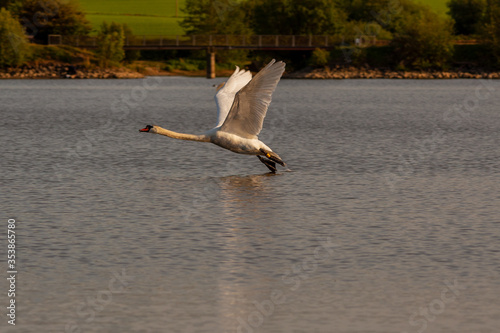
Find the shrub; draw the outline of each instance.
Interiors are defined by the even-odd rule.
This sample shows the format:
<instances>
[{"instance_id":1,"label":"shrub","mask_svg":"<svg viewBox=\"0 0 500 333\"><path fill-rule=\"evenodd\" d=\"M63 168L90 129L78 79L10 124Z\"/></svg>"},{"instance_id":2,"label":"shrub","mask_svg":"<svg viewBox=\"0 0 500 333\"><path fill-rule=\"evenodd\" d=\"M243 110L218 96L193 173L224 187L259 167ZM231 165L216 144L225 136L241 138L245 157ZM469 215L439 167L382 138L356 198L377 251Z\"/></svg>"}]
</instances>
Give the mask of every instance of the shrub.
<instances>
[{"instance_id":1,"label":"shrub","mask_svg":"<svg viewBox=\"0 0 500 333\"><path fill-rule=\"evenodd\" d=\"M327 51L323 49L317 48L312 52L312 54L310 60L310 65L316 67L323 67L327 65L328 65L329 60L330 56L330 52Z\"/></svg>"},{"instance_id":2,"label":"shrub","mask_svg":"<svg viewBox=\"0 0 500 333\"><path fill-rule=\"evenodd\" d=\"M31 47L32 50L29 61L50 60L58 61L66 63L72 63L86 61L86 60L90 61L91 60L95 62L95 55L90 51L73 47L72 46L62 45L55 46L53 45L45 45L33 44Z\"/></svg>"},{"instance_id":3,"label":"shrub","mask_svg":"<svg viewBox=\"0 0 500 333\"><path fill-rule=\"evenodd\" d=\"M105 67L115 64L121 61L125 57L125 53L123 48L124 44L125 36L123 27L121 24L113 22L110 25L103 21L98 37L98 44L96 52L100 58L99 65Z\"/></svg>"},{"instance_id":4,"label":"shrub","mask_svg":"<svg viewBox=\"0 0 500 333\"><path fill-rule=\"evenodd\" d=\"M206 68L206 62L201 60L189 59L185 59L182 58L178 59L173 59L168 61L165 67L166 70L169 71L177 70L192 71L202 70Z\"/></svg>"},{"instance_id":5,"label":"shrub","mask_svg":"<svg viewBox=\"0 0 500 333\"><path fill-rule=\"evenodd\" d=\"M70 52L57 46L50 46L34 44L32 47L33 53L32 51L31 58L33 60L52 60L70 63L73 61L73 54Z\"/></svg>"}]
</instances>

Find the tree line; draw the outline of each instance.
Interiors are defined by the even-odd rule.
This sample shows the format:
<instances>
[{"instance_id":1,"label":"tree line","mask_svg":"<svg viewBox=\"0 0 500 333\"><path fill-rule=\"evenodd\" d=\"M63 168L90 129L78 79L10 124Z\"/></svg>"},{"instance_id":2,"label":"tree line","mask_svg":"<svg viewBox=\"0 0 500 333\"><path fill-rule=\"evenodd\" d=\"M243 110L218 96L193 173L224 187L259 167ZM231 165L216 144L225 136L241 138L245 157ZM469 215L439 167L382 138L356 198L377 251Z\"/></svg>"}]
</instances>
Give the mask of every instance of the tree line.
<instances>
[{"instance_id":1,"label":"tree line","mask_svg":"<svg viewBox=\"0 0 500 333\"><path fill-rule=\"evenodd\" d=\"M390 41L385 57L390 57L392 65L404 68L442 68L448 66L455 52L454 43L457 39L474 39L484 45L488 61L494 66L500 66L500 4L498 0L449 0L447 15L438 15L428 7L411 0L193 0L186 0L183 19L181 25L187 34L230 34L329 35L336 36L339 43L338 50L330 52L318 49L310 57L313 64L327 65L335 53L342 52L344 59L363 59L367 52L354 42L365 36L374 36L378 39ZM0 0L0 66L16 66L29 59L29 46L27 36L40 43L46 43L50 34L73 35L88 35L92 29L83 12L76 1L53 0ZM133 33L126 25L112 23L100 26L97 53L101 60L101 65L120 62L125 56L123 49L124 37ZM241 57L247 54L239 52Z\"/></svg>"},{"instance_id":2,"label":"tree line","mask_svg":"<svg viewBox=\"0 0 500 333\"><path fill-rule=\"evenodd\" d=\"M17 66L34 57L34 46L30 45L30 40L40 44L47 44L50 35L78 36L88 36L92 31L92 27L76 1L54 0L0 0L0 67ZM99 28L96 54L99 65L106 67L113 64L117 64L126 57L123 48L125 36L133 34L127 24L109 23L104 22Z\"/></svg>"},{"instance_id":3,"label":"tree line","mask_svg":"<svg viewBox=\"0 0 500 333\"><path fill-rule=\"evenodd\" d=\"M187 0L184 11L186 16L181 25L188 34L234 34L331 35L337 36L340 43L349 54L354 56L362 51L353 45L355 40L364 36L374 36L379 39L390 41L390 54L395 65L412 68L443 68L449 63L454 53L454 42L459 39L472 39L484 44L492 64L500 65L500 3L496 0L451 0L447 3L448 11L446 16L437 14L428 7L411 0L213 0ZM325 63L325 52L317 51L314 57Z\"/></svg>"}]
</instances>

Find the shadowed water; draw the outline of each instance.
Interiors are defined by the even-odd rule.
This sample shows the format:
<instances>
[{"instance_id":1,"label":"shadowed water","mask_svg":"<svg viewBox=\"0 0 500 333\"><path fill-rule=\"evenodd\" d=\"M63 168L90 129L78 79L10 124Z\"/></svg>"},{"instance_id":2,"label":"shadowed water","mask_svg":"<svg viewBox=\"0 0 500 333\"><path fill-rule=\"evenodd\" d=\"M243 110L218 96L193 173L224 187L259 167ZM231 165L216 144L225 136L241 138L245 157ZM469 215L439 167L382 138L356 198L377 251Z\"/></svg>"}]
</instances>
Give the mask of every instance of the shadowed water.
<instances>
[{"instance_id":1,"label":"shadowed water","mask_svg":"<svg viewBox=\"0 0 500 333\"><path fill-rule=\"evenodd\" d=\"M256 157L233 154L212 144L182 141L137 132L148 123L181 132L200 133L215 125L214 85L223 79L167 78L140 80L0 80L1 190L0 197L4 219L16 218L18 266L17 326L8 326L5 314L0 326L4 332L395 332L497 332L500 325L500 191L500 82L470 80L406 81L389 80L303 81L282 80L275 94L260 138L285 160L289 167L272 176ZM3 294L9 289L4 277L0 285ZM6 237L1 237L2 254L6 248Z\"/></svg>"}]
</instances>

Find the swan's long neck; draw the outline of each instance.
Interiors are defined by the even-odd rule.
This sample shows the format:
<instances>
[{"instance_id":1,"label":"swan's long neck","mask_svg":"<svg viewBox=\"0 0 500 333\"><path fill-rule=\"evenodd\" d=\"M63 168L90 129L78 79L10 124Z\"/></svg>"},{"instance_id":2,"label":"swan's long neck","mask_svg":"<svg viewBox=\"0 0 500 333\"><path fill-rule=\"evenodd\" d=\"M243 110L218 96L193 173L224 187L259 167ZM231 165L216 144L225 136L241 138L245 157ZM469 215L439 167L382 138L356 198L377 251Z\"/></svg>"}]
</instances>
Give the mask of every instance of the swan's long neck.
<instances>
[{"instance_id":1,"label":"swan's long neck","mask_svg":"<svg viewBox=\"0 0 500 333\"><path fill-rule=\"evenodd\" d=\"M183 140L197 141L204 142L209 142L210 140L208 136L204 135L198 135L179 133L162 128L158 126L156 128L156 134L164 135L173 138Z\"/></svg>"}]
</instances>

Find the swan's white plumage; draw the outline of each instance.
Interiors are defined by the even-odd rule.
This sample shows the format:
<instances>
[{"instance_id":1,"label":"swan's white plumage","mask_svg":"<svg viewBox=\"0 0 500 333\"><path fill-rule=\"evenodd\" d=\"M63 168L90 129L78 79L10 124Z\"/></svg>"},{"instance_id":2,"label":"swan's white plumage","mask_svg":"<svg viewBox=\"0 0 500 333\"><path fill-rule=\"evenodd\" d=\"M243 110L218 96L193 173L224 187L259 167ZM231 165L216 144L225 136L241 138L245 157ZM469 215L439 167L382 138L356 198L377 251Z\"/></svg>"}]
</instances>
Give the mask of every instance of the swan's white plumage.
<instances>
[{"instance_id":1,"label":"swan's white plumage","mask_svg":"<svg viewBox=\"0 0 500 333\"><path fill-rule=\"evenodd\" d=\"M215 100L217 107L218 114L216 127L221 126L224 122L230 110L234 100L236 93L240 90L251 81L252 75L250 71L240 70L238 66L236 66L236 69L221 89L219 89L215 96Z\"/></svg>"},{"instance_id":2,"label":"swan's white plumage","mask_svg":"<svg viewBox=\"0 0 500 333\"><path fill-rule=\"evenodd\" d=\"M220 129L222 131L234 134L249 139L256 139L262 128L264 119L272 99L272 95L285 69L285 63L281 61L277 63L273 60L263 69L247 84L236 94L230 110Z\"/></svg>"},{"instance_id":3,"label":"swan's white plumage","mask_svg":"<svg viewBox=\"0 0 500 333\"><path fill-rule=\"evenodd\" d=\"M197 135L178 133L156 126L149 125L139 131L154 133L178 139L205 142L211 142L221 147L237 153L255 155L274 173L276 171L275 162L285 166L280 157L261 141L257 137L261 130L274 91L285 69L285 63L272 61L262 69L253 79L250 71L240 70L237 66L235 71L221 89L216 93L215 100L218 111L217 126L201 135Z\"/></svg>"}]
</instances>

